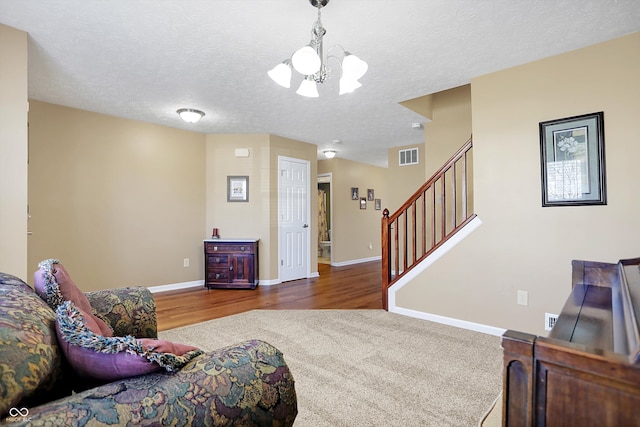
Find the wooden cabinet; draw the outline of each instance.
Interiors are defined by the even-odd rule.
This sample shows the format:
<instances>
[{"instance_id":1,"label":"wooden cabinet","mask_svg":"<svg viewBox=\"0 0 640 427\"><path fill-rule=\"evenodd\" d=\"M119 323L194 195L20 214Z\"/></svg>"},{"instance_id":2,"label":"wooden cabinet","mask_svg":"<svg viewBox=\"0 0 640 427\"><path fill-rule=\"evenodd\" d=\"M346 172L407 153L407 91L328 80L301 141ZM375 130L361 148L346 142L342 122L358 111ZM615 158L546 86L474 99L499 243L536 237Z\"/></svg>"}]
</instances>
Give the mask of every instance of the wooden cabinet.
<instances>
[{"instance_id":1,"label":"wooden cabinet","mask_svg":"<svg viewBox=\"0 0 640 427\"><path fill-rule=\"evenodd\" d=\"M599 427L640 426L640 338L637 332L640 328L640 258L620 261L616 264L577 260L572 261L572 290L553 328L547 337L509 330L501 337L504 354L503 397L503 426L547 427L564 426Z\"/></svg>"},{"instance_id":2,"label":"wooden cabinet","mask_svg":"<svg viewBox=\"0 0 640 427\"><path fill-rule=\"evenodd\" d=\"M254 289L258 283L258 239L211 239L204 241L205 271L205 287L212 288Z\"/></svg>"}]
</instances>

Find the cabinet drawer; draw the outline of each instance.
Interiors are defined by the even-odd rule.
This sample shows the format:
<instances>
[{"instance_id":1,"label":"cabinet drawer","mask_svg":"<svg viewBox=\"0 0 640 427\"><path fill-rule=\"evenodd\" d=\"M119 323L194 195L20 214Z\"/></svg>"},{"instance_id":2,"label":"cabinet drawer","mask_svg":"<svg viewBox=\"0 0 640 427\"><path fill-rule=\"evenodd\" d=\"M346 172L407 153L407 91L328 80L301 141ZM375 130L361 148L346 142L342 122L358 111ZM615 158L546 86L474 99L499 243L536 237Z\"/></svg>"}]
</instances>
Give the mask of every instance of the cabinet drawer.
<instances>
[{"instance_id":1,"label":"cabinet drawer","mask_svg":"<svg viewBox=\"0 0 640 427\"><path fill-rule=\"evenodd\" d=\"M228 282L230 277L228 268L217 269L211 268L207 270L207 281L212 282L217 282L215 281L224 282Z\"/></svg>"},{"instance_id":2,"label":"cabinet drawer","mask_svg":"<svg viewBox=\"0 0 640 427\"><path fill-rule=\"evenodd\" d=\"M209 265L213 265L213 266L222 264L223 265L227 265L228 263L228 256L225 252L225 254L207 254L207 264Z\"/></svg>"},{"instance_id":3,"label":"cabinet drawer","mask_svg":"<svg viewBox=\"0 0 640 427\"><path fill-rule=\"evenodd\" d=\"M232 253L253 253L254 251L254 244L232 244L234 245L230 245L226 246L225 251Z\"/></svg>"},{"instance_id":4,"label":"cabinet drawer","mask_svg":"<svg viewBox=\"0 0 640 427\"><path fill-rule=\"evenodd\" d=\"M224 243L206 242L205 247L205 253L221 253L219 252L228 253L251 253L255 251L255 243Z\"/></svg>"}]
</instances>

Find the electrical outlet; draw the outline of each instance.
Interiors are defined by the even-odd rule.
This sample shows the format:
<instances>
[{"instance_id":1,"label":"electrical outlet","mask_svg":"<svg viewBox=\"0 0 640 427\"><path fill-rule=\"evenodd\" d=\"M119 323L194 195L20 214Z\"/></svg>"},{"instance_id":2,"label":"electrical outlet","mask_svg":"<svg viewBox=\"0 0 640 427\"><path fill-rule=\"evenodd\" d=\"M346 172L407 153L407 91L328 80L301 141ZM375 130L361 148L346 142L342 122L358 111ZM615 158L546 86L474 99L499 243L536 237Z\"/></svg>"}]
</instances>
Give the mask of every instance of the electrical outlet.
<instances>
[{"instance_id":1,"label":"electrical outlet","mask_svg":"<svg viewBox=\"0 0 640 427\"><path fill-rule=\"evenodd\" d=\"M183 265L185 268L189 267L190 263L190 262L189 258L185 258L183 261Z\"/></svg>"},{"instance_id":2,"label":"electrical outlet","mask_svg":"<svg viewBox=\"0 0 640 427\"><path fill-rule=\"evenodd\" d=\"M529 305L528 304L528 291L518 290L517 293L517 304L525 306Z\"/></svg>"},{"instance_id":3,"label":"electrical outlet","mask_svg":"<svg viewBox=\"0 0 640 427\"><path fill-rule=\"evenodd\" d=\"M552 330L556 323L559 315L555 314L545 313L545 330L548 331Z\"/></svg>"}]
</instances>

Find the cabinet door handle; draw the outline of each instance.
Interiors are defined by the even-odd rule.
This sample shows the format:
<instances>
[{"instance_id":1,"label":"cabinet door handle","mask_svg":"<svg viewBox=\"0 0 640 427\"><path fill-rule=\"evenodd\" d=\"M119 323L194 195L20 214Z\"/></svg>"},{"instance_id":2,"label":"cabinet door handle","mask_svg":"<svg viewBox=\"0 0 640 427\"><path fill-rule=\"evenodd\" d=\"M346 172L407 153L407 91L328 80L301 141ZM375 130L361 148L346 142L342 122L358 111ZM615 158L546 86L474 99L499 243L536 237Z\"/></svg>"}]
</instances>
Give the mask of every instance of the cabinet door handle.
<instances>
[{"instance_id":1,"label":"cabinet door handle","mask_svg":"<svg viewBox=\"0 0 640 427\"><path fill-rule=\"evenodd\" d=\"M229 266L229 270L232 271L233 271L233 266Z\"/></svg>"},{"instance_id":2,"label":"cabinet door handle","mask_svg":"<svg viewBox=\"0 0 640 427\"><path fill-rule=\"evenodd\" d=\"M240 249L242 250L240 251L245 251L246 248L243 246L242 245Z\"/></svg>"}]
</instances>

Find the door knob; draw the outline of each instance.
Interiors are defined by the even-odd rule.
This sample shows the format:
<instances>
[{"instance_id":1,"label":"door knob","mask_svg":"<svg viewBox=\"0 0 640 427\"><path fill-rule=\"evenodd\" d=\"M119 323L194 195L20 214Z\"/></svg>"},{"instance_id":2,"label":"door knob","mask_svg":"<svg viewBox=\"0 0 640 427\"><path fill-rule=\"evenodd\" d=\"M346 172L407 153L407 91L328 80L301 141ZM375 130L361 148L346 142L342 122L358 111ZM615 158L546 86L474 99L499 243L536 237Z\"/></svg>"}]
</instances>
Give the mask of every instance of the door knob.
<instances>
[{"instance_id":1,"label":"door knob","mask_svg":"<svg viewBox=\"0 0 640 427\"><path fill-rule=\"evenodd\" d=\"M308 224L304 224L303 227L303 228L307 228L310 226Z\"/></svg>"}]
</instances>

